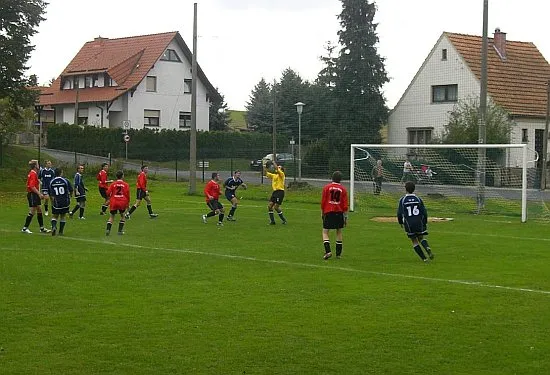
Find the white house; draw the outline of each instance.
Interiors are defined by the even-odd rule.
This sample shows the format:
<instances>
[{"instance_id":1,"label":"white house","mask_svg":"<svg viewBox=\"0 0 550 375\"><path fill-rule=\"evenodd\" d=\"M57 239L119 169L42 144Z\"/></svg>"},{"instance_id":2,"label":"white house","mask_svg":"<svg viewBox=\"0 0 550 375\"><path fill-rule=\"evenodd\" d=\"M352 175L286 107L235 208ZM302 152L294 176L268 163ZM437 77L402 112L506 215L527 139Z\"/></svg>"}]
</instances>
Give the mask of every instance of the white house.
<instances>
[{"instance_id":1,"label":"white house","mask_svg":"<svg viewBox=\"0 0 550 375\"><path fill-rule=\"evenodd\" d=\"M129 124L133 129L172 129L189 130L191 125L192 53L178 32L165 33L114 39L99 37L86 43L51 86L42 90L39 105L54 108L55 123L64 123L114 128ZM219 98L219 94L209 81L199 65L197 88L197 130L209 131L209 110L211 98Z\"/></svg>"},{"instance_id":2,"label":"white house","mask_svg":"<svg viewBox=\"0 0 550 375\"><path fill-rule=\"evenodd\" d=\"M481 60L482 40L480 36L467 35L444 32L429 54L395 107L390 113L388 129L388 144L422 144L429 143L431 139L440 136L452 110L459 100L470 98L479 98L481 83ZM489 38L487 71L488 89L488 99L504 108L510 115L515 124L510 139L510 143L528 143L528 148L542 154L547 101L547 84L550 78L550 65L532 42L506 41L506 33L496 29L493 38Z\"/></svg>"}]
</instances>

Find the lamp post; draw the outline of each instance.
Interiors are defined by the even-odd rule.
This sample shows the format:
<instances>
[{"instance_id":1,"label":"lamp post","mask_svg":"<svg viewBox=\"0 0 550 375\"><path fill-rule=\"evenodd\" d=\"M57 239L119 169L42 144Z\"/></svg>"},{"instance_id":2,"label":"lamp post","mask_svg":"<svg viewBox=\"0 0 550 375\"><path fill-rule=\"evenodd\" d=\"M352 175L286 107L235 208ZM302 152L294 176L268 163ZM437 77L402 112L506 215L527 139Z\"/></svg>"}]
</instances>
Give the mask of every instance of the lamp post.
<instances>
[{"instance_id":1,"label":"lamp post","mask_svg":"<svg viewBox=\"0 0 550 375\"><path fill-rule=\"evenodd\" d=\"M305 104L301 102L296 102L295 105L297 109L298 117L298 181L301 182L301 174L302 176L301 169L302 160L301 155L301 117Z\"/></svg>"},{"instance_id":2,"label":"lamp post","mask_svg":"<svg viewBox=\"0 0 550 375\"><path fill-rule=\"evenodd\" d=\"M38 150L38 161L40 165L41 152L42 130L42 128L41 113L43 109L43 105L35 105L35 110L37 114L37 122L35 123L39 128Z\"/></svg>"},{"instance_id":3,"label":"lamp post","mask_svg":"<svg viewBox=\"0 0 550 375\"><path fill-rule=\"evenodd\" d=\"M294 174L294 183L296 180L296 160L294 150L295 141L293 136L292 138L289 142L291 147L291 151L293 160L293 165L294 171L293 176Z\"/></svg>"}]
</instances>

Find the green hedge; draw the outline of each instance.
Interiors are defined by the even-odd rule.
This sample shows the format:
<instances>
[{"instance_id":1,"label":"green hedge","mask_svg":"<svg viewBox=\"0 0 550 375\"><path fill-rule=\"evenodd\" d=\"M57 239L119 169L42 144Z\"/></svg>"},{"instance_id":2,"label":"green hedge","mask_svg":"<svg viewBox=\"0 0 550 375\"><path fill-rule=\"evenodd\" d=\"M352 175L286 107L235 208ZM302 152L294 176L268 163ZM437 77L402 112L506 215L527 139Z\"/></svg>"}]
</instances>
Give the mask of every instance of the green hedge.
<instances>
[{"instance_id":1,"label":"green hedge","mask_svg":"<svg viewBox=\"0 0 550 375\"><path fill-rule=\"evenodd\" d=\"M114 129L100 128L89 126L78 126L66 124L49 125L47 132L47 146L51 148L95 155L105 155L109 153L116 158L125 156L126 148L123 139L123 130L119 128ZM214 132L197 132L197 158L225 158L234 157L252 159L259 158L272 151L272 138L270 134L262 133L239 133L214 131ZM128 148L128 158L156 161L181 160L189 157L190 133L185 131L167 130L154 131L149 129L139 130L131 129L127 132L131 138ZM277 136L277 149L285 153L289 143L287 136Z\"/></svg>"}]
</instances>

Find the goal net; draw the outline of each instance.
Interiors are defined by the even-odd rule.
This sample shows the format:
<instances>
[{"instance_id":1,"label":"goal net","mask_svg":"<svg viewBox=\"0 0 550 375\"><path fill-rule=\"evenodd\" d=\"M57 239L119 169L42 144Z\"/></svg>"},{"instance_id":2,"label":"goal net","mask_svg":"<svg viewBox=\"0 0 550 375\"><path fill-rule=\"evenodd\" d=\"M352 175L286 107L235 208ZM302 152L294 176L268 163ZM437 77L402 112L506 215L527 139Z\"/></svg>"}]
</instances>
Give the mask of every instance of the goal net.
<instances>
[{"instance_id":1,"label":"goal net","mask_svg":"<svg viewBox=\"0 0 550 375\"><path fill-rule=\"evenodd\" d=\"M524 144L448 145L384 145L352 144L350 166L350 210L368 209L375 196L380 202L386 197L393 200L404 194L404 182L413 181L416 185L416 191L427 203L430 210L441 208L442 212L450 214L471 213L492 215L515 216L526 222L528 213L534 217L550 216L540 192L540 173L537 168L538 154Z\"/></svg>"}]
</instances>

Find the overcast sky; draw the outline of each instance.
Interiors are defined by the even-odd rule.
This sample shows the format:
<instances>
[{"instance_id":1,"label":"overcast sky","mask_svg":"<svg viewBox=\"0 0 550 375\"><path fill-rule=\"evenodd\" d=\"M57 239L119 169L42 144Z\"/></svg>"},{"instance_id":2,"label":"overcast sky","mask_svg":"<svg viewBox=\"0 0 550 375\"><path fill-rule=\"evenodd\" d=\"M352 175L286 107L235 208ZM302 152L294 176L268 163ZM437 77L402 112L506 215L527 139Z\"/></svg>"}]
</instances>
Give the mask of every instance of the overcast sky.
<instances>
[{"instance_id":1,"label":"overcast sky","mask_svg":"<svg viewBox=\"0 0 550 375\"><path fill-rule=\"evenodd\" d=\"M341 0L155 0L150 2L130 0L49 0L46 16L32 42L36 47L29 62L29 74L36 74L43 85L60 74L84 43L98 36L113 38L174 31L178 31L192 50L193 4L198 3L198 61L211 82L225 97L230 109L243 110L252 90L262 77L269 82L280 78L283 70L290 67L306 80L314 80L322 66L318 57L325 54L324 47L327 41L338 43L337 32L340 28L337 17L341 10ZM393 108L443 31L476 35L482 35L483 0L378 0L375 20L378 24L379 54L386 59L386 70L391 80L383 89L389 108ZM550 0L489 0L489 37L497 26L507 34L507 40L534 42L548 62L550 58L550 39L547 25L550 12Z\"/></svg>"}]
</instances>

